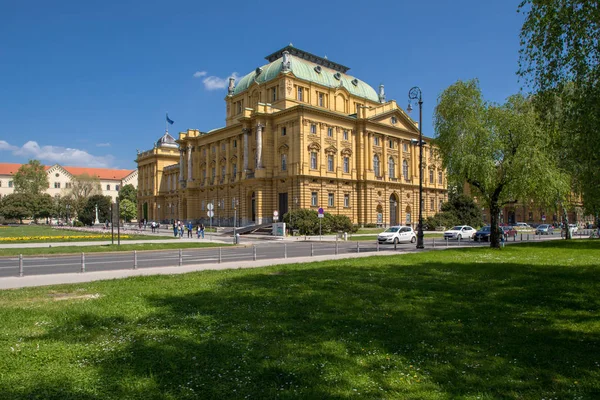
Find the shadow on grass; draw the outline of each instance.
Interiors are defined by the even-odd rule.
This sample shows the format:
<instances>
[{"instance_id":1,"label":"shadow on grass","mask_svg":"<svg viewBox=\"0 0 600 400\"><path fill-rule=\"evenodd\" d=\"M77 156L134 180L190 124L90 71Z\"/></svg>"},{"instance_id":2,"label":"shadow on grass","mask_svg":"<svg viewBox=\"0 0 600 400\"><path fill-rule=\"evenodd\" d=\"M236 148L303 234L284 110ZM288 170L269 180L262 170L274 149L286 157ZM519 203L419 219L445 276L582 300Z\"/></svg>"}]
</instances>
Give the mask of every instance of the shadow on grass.
<instances>
[{"instance_id":1,"label":"shadow on grass","mask_svg":"<svg viewBox=\"0 0 600 400\"><path fill-rule=\"evenodd\" d=\"M508 251L451 250L461 261L441 263L434 253L400 257L372 257L369 262L344 261L221 273L211 272L174 278L163 288L142 296L146 312L102 317L92 306L66 319L43 336L31 337L30 341L49 340L72 345L102 343L101 348L83 349L84 368L89 368L97 381L92 389L82 390L71 382L58 391L59 384L50 377L45 388L43 380L23 389L0 389L1 399L34 398L39 389L46 399L146 399L301 398L305 399L394 398L452 399L469 397L518 399L522 398L565 397L597 398L600 394L598 357L599 349L597 269L586 265L555 265L496 262L493 257L517 257L530 245L522 245ZM561 250L599 249L582 241L565 241L550 247L559 250L546 256L559 260ZM137 280L129 280L128 289L135 294ZM198 279L200 290L189 284L185 279Z\"/></svg>"}]
</instances>

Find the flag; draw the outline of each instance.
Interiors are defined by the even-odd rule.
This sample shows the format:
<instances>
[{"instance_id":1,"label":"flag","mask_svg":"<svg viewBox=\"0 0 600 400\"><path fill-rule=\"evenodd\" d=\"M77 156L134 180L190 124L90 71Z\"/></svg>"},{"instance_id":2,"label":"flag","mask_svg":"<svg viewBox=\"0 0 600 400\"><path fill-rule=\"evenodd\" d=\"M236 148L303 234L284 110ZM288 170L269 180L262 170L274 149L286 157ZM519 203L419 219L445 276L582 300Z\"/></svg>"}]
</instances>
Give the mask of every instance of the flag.
<instances>
[{"instance_id":1,"label":"flag","mask_svg":"<svg viewBox=\"0 0 600 400\"><path fill-rule=\"evenodd\" d=\"M172 124L175 122L168 117L168 112L166 115L166 122L167 122L172 125Z\"/></svg>"}]
</instances>

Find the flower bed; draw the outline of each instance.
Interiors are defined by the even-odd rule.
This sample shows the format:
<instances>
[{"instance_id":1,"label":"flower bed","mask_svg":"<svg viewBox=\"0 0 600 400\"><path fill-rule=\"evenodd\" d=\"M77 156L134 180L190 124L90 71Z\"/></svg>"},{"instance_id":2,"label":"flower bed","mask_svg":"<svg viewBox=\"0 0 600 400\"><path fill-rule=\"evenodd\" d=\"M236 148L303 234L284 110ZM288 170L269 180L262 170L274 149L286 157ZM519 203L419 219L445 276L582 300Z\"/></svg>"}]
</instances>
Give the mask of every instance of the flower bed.
<instances>
[{"instance_id":1,"label":"flower bed","mask_svg":"<svg viewBox=\"0 0 600 400\"><path fill-rule=\"evenodd\" d=\"M0 242L8 242L31 241L62 241L76 239L81 239L85 240L94 239L111 239L111 235L101 234L97 234L95 235L82 235L60 236L32 236L10 237L0 238ZM120 239L126 239L130 237L127 235L120 235Z\"/></svg>"}]
</instances>

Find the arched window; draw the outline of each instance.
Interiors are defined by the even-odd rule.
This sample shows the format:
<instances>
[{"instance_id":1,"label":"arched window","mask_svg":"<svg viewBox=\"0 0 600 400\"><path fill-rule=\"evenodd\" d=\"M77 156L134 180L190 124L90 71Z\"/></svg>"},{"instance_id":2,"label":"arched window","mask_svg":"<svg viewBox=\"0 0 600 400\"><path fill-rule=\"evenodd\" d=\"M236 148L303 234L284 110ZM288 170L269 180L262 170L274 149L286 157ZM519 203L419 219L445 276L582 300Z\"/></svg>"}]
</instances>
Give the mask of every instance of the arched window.
<instances>
[{"instance_id":1,"label":"arched window","mask_svg":"<svg viewBox=\"0 0 600 400\"><path fill-rule=\"evenodd\" d=\"M378 155L374 155L373 160L373 167L375 176L378 177L380 176L380 170L379 159Z\"/></svg>"},{"instance_id":2,"label":"arched window","mask_svg":"<svg viewBox=\"0 0 600 400\"><path fill-rule=\"evenodd\" d=\"M409 173L408 164L407 160L403 160L403 175L405 180L408 180L409 178Z\"/></svg>"},{"instance_id":3,"label":"arched window","mask_svg":"<svg viewBox=\"0 0 600 400\"><path fill-rule=\"evenodd\" d=\"M395 177L395 163L393 157L389 157L388 164L389 178L394 179Z\"/></svg>"}]
</instances>

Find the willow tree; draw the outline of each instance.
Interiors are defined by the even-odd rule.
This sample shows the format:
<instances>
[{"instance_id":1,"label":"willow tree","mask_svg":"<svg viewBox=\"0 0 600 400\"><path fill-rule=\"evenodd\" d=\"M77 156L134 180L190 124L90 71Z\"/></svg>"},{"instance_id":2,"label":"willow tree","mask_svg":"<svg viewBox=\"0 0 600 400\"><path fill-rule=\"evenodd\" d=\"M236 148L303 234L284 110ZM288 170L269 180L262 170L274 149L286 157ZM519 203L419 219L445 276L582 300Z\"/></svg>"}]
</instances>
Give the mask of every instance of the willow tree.
<instances>
[{"instance_id":1,"label":"willow tree","mask_svg":"<svg viewBox=\"0 0 600 400\"><path fill-rule=\"evenodd\" d=\"M530 90L535 93L536 105L547 124L557 131L554 149L562 167L575 178L575 189L582 194L584 208L598 218L600 211L600 0L523 0L518 9L526 15L521 32L521 44L519 66L519 73Z\"/></svg>"},{"instance_id":2,"label":"willow tree","mask_svg":"<svg viewBox=\"0 0 600 400\"><path fill-rule=\"evenodd\" d=\"M450 181L467 182L483 204L489 208L491 219L491 234L490 247L500 247L499 214L503 206L518 200L533 200L540 204L554 204L558 196L565 199L569 193L568 177L558 169L549 151L551 141L539 122L539 118L530 100L520 95L510 96L505 104L499 105L487 102L483 98L477 79L467 81L459 81L447 88L440 96L434 113L435 139Z\"/></svg>"}]
</instances>

